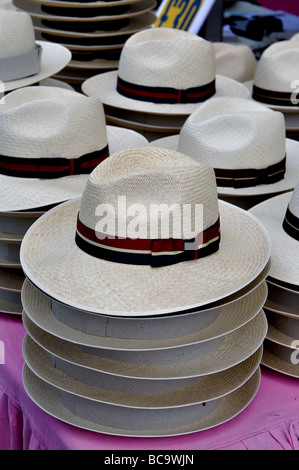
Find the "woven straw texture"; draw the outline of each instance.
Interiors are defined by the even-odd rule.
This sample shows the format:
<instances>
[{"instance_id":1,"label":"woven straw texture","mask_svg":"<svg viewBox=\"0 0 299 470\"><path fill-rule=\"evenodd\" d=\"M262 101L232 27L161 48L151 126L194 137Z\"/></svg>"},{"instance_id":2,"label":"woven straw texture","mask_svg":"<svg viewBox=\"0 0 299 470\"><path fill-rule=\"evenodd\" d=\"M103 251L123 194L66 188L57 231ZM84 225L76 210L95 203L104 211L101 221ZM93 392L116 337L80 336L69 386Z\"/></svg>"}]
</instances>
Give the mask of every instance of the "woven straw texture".
<instances>
[{"instance_id":1,"label":"woven straw texture","mask_svg":"<svg viewBox=\"0 0 299 470\"><path fill-rule=\"evenodd\" d=\"M291 209L294 214L298 216L298 188L296 185L296 191L286 193L270 199L252 208L249 212L260 220L268 232L271 240L271 265L269 274L272 278L298 286L299 284L299 266L298 262L299 254L299 243L285 232L282 225L288 205L295 193L294 199L291 203Z\"/></svg>"},{"instance_id":2,"label":"woven straw texture","mask_svg":"<svg viewBox=\"0 0 299 470\"><path fill-rule=\"evenodd\" d=\"M42 216L26 234L21 247L22 266L29 279L44 292L74 307L101 313L115 313L136 315L154 312L182 310L188 307L203 305L227 296L249 284L263 269L268 261L270 249L267 235L261 224L245 212L231 205L219 202L221 226L221 244L218 252L203 259L157 269L132 265L123 265L94 258L81 250L75 245L76 220L79 209L83 214L89 214L84 205L95 208L100 201L88 201L85 195L80 209L80 199L59 207ZM192 196L192 190L197 191L194 178L201 166L191 159L176 152L147 148L138 149L144 163L155 155L172 162L175 155L178 163L182 157L186 163L185 191ZM162 196L161 181L157 176L157 168L152 174L156 175L155 181L142 168L141 173L145 173L144 182L149 190L148 199L157 202L156 192ZM136 167L131 179L131 197L136 204L135 180L139 181L141 170ZM104 175L122 157L117 153L107 159L103 171ZM213 213L217 210L214 199L216 187L214 180L213 188L208 190L211 198L210 207ZM90 181L101 176L101 164L90 176ZM210 182L210 169L202 171L203 178ZM204 221L211 220L209 212L204 208ZM117 175L114 170L115 180L123 181L123 175ZM197 188L206 188L205 183L197 181ZM176 165L172 169L174 176L179 170ZM161 174L164 178L165 170L161 163ZM128 161L130 160L129 152L125 151ZM146 201L144 194L142 202ZM168 184L167 191L171 189ZM152 184L147 184L150 179Z\"/></svg>"},{"instance_id":3,"label":"woven straw texture","mask_svg":"<svg viewBox=\"0 0 299 470\"><path fill-rule=\"evenodd\" d=\"M257 65L256 71L254 79L254 84L259 87L265 89L275 91L293 93L295 88L291 88L292 81L298 80L299 43L296 41L281 41L271 45L263 52Z\"/></svg>"},{"instance_id":4,"label":"woven straw texture","mask_svg":"<svg viewBox=\"0 0 299 470\"><path fill-rule=\"evenodd\" d=\"M35 47L35 36L32 21L30 15L19 11L4 10L0 9L0 58L17 56L32 51Z\"/></svg>"},{"instance_id":5,"label":"woven straw texture","mask_svg":"<svg viewBox=\"0 0 299 470\"><path fill-rule=\"evenodd\" d=\"M253 52L249 46L245 45L237 45L221 42L214 42L213 44L215 52L216 68L216 74L227 76L235 80L242 82L253 80L257 63Z\"/></svg>"}]
</instances>

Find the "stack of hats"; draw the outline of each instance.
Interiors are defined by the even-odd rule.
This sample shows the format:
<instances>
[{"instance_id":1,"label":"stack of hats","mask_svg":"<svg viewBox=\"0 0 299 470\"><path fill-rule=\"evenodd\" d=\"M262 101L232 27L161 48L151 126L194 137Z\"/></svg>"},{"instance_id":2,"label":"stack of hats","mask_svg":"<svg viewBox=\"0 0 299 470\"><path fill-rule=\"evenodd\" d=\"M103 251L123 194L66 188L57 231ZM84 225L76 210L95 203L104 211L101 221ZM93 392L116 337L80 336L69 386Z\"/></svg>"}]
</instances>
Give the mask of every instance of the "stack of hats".
<instances>
[{"instance_id":1,"label":"stack of hats","mask_svg":"<svg viewBox=\"0 0 299 470\"><path fill-rule=\"evenodd\" d=\"M178 133L188 116L204 101L217 97L230 96L248 98L249 92L245 85L231 78L221 75L216 75L215 52L212 43L198 36L184 31L164 27L162 28L151 28L135 33L125 43L120 56L118 70L102 73L89 78L83 83L82 90L86 95L98 97L104 105L107 122L137 130L143 133L150 141L164 136Z\"/></svg>"},{"instance_id":2,"label":"stack of hats","mask_svg":"<svg viewBox=\"0 0 299 470\"><path fill-rule=\"evenodd\" d=\"M279 193L293 190L299 178L299 143L286 137L284 118L282 113L267 108L261 104L247 99L226 97L209 100L196 109L186 120L179 134L162 138L151 142L151 146L173 149L186 154L204 165L211 165L215 170L219 198L247 209L267 198Z\"/></svg>"},{"instance_id":3,"label":"stack of hats","mask_svg":"<svg viewBox=\"0 0 299 470\"><path fill-rule=\"evenodd\" d=\"M294 139L299 140L299 98L298 71L299 49L299 40L286 40L274 43L265 49L258 62L254 79L246 84L250 91L253 99L275 110L281 111L284 114L287 136Z\"/></svg>"},{"instance_id":4,"label":"stack of hats","mask_svg":"<svg viewBox=\"0 0 299 470\"><path fill-rule=\"evenodd\" d=\"M58 86L70 88L60 81L50 78L64 68L71 61L71 54L68 49L58 44L52 44L46 41L36 41L32 21L30 17L27 13L4 8L0 10L0 90L1 96L15 89L35 84Z\"/></svg>"},{"instance_id":5,"label":"stack of hats","mask_svg":"<svg viewBox=\"0 0 299 470\"><path fill-rule=\"evenodd\" d=\"M213 427L234 417L251 402L259 388L262 345L268 328L263 308L267 293L265 280L269 269L270 244L266 231L256 218L238 207L218 200L214 171L179 152L148 147L123 150L113 154L91 172L82 197L59 205L38 219L27 232L21 245L21 261L26 277L22 290L23 320L27 333L23 344L24 357L23 382L28 395L44 411L67 423L98 432L127 436L160 436L185 434Z\"/></svg>"},{"instance_id":6,"label":"stack of hats","mask_svg":"<svg viewBox=\"0 0 299 470\"><path fill-rule=\"evenodd\" d=\"M31 16L37 38L43 40L64 45L72 54L72 59L66 68L56 76L79 89L84 80L93 75L105 71L117 69L120 53L124 43L131 35L140 30L151 26L154 22L156 17L153 11L156 5L155 0L136 0L94 1L86 2L51 0L13 0L14 5L20 10L27 12Z\"/></svg>"},{"instance_id":7,"label":"stack of hats","mask_svg":"<svg viewBox=\"0 0 299 470\"><path fill-rule=\"evenodd\" d=\"M90 171L111 153L126 147L148 145L147 139L134 131L106 125L103 107L97 99L89 98L72 90L57 87L37 86L32 87L28 86L11 92L4 96L0 102L0 132L1 136L0 149L1 154L0 167L0 312L18 314L22 313L20 292L24 277L20 261L20 247L22 239L30 226L52 206L81 195L85 187Z\"/></svg>"},{"instance_id":8,"label":"stack of hats","mask_svg":"<svg viewBox=\"0 0 299 470\"><path fill-rule=\"evenodd\" d=\"M257 205L250 210L262 223L267 230L271 240L271 267L267 278L268 290L268 295L265 307L269 324L269 330L264 344L265 348L262 361L265 366L290 376L299 377L298 365L299 331L299 239L299 179L294 191L277 196Z\"/></svg>"}]
</instances>

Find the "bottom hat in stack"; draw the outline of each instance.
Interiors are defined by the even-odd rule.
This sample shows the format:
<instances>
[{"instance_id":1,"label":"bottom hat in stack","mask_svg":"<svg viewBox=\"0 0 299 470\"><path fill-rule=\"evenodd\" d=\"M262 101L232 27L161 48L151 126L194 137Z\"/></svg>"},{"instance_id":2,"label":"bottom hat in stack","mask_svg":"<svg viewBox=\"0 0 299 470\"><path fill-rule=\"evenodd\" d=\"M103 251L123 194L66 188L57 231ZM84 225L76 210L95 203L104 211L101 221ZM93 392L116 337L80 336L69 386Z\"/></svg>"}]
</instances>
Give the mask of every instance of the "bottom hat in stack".
<instances>
[{"instance_id":1,"label":"bottom hat in stack","mask_svg":"<svg viewBox=\"0 0 299 470\"><path fill-rule=\"evenodd\" d=\"M1 144L0 179L0 313L21 314L22 310L20 293L24 276L20 261L20 248L23 237L31 225L42 215L56 205L81 195L89 178L84 169L77 174L68 174L70 158L89 154L97 149L101 156L107 155L101 151L108 146L109 152L113 153L125 147L148 146L148 141L142 135L134 131L106 125L103 107L99 101L91 99L64 86L59 87L55 86L36 86L20 88L7 94L2 100L0 107L0 130L2 138ZM37 168L37 160L44 162L47 157L48 167L54 169L59 164L54 157L60 156L59 162L63 161L65 165L63 176L53 177L53 172L39 177L31 174L30 168ZM59 120L63 115L63 125Z\"/></svg>"},{"instance_id":2,"label":"bottom hat in stack","mask_svg":"<svg viewBox=\"0 0 299 470\"><path fill-rule=\"evenodd\" d=\"M264 351L262 363L266 366L287 375L299 377L298 357L299 339L299 247L299 182L293 191L272 198L254 207L250 210L264 225L268 232L271 240L271 267L267 278L268 290L268 296L265 305L265 312L267 316L269 327L264 346Z\"/></svg>"},{"instance_id":3,"label":"bottom hat in stack","mask_svg":"<svg viewBox=\"0 0 299 470\"><path fill-rule=\"evenodd\" d=\"M21 248L21 261L26 277L22 290L23 320L27 332L23 346L24 359L23 382L28 395L44 411L67 423L93 431L125 436L171 436L195 432L216 426L234 417L250 404L259 389L262 347L267 331L267 321L263 309L267 294L265 279L269 269L270 244L266 231L256 219L241 209L218 200L214 173L186 156L173 151L145 147L126 150L113 154L92 172L82 197L56 207L40 218L26 233ZM129 230L130 212L118 207L117 218L118 236L100 237L99 221L94 213L101 201L105 201L107 226L111 229L111 219L120 194L127 197L136 209L138 203L149 209L151 203L179 201L180 207L185 203L196 201L204 206L203 240L191 250L183 249L180 240L170 237L161 244L161 231L155 239L123 237L119 227L124 226ZM219 238L218 216L220 212L221 242ZM149 240L152 247L151 254L145 248ZM174 252L170 247L174 242L178 243ZM160 222L167 221L163 212Z\"/></svg>"}]
</instances>

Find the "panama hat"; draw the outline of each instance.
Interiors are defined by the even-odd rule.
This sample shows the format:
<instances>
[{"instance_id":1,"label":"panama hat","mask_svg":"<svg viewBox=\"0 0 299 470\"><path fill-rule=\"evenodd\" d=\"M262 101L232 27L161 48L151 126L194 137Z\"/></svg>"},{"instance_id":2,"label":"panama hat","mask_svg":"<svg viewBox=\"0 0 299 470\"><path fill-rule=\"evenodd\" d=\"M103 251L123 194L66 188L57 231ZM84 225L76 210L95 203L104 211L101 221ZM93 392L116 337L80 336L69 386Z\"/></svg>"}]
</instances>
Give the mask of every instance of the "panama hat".
<instances>
[{"instance_id":1,"label":"panama hat","mask_svg":"<svg viewBox=\"0 0 299 470\"><path fill-rule=\"evenodd\" d=\"M218 192L222 196L256 196L277 193L293 189L299 178L299 166L298 157L299 143L285 137L285 127L283 114L266 108L262 105L246 99L228 97L224 98L215 98L204 103L188 117L178 134L151 141L150 146L169 148L184 153L205 165L211 165L215 170Z\"/></svg>"},{"instance_id":2,"label":"panama hat","mask_svg":"<svg viewBox=\"0 0 299 470\"><path fill-rule=\"evenodd\" d=\"M70 51L59 44L52 44L42 41L35 41L34 31L31 17L27 13L13 10L0 10L1 37L0 42L0 69L1 91L6 92L18 88L30 85L53 75L64 68L71 61L71 55Z\"/></svg>"},{"instance_id":3,"label":"panama hat","mask_svg":"<svg viewBox=\"0 0 299 470\"><path fill-rule=\"evenodd\" d=\"M200 37L181 30L169 28L148 28L132 35L125 43L121 52L118 70L96 75L86 80L82 85L82 91L89 96L96 96L100 98L104 105L109 105L117 108L157 114L190 114L202 102L214 96L236 96L249 97L248 89L240 83L227 77L216 76L215 67L215 55L212 43Z\"/></svg>"},{"instance_id":4,"label":"panama hat","mask_svg":"<svg viewBox=\"0 0 299 470\"><path fill-rule=\"evenodd\" d=\"M259 59L252 85L252 98L265 104L270 107L287 113L298 112L298 74L299 44L297 41L284 40L275 43L266 48Z\"/></svg>"},{"instance_id":5,"label":"panama hat","mask_svg":"<svg viewBox=\"0 0 299 470\"><path fill-rule=\"evenodd\" d=\"M27 231L21 246L21 263L27 277L41 290L53 298L76 308L104 314L130 315L159 314L174 311L179 311L213 302L236 292L251 282L263 270L269 259L270 249L267 233L259 222L237 207L218 201L216 184L213 169L205 167L189 157L174 151L152 148L148 147L127 149L115 153L105 160L91 173L82 197L71 203L53 209L43 216ZM159 244L159 239L168 239L170 244L179 235L187 240L195 236L186 223L183 231L181 214L184 206L196 208L195 203L203 207L204 218L190 214L195 232L201 227L198 243L187 245L185 251L180 241L175 250ZM107 235L98 233L106 229L99 226L106 219L96 220L104 206L107 210ZM135 221L128 213L138 206L141 217L134 230ZM169 222L168 204L175 204L174 224ZM156 238L158 245L151 250L146 244ZM157 204L162 210L161 217L154 214ZM132 237L138 240L138 247L129 243ZM221 219L221 241L219 244L219 219ZM126 241L118 246L118 239L125 236ZM52 263L48 263L47 252L51 252ZM104 241L97 243L98 237L104 235ZM199 246L206 249L197 254ZM78 211L80 213L76 230ZM114 246L109 247L111 239ZM43 250L38 247L42 242ZM50 273L55 269L55 276Z\"/></svg>"},{"instance_id":6,"label":"panama hat","mask_svg":"<svg viewBox=\"0 0 299 470\"><path fill-rule=\"evenodd\" d=\"M233 418L249 405L258 391L260 383L260 369L242 386L231 393L219 399L213 400L207 404L200 404L188 407L181 407L175 408L175 414L173 408L162 410L156 414L150 409L136 409L132 416L133 409L129 407L122 407L115 405L103 404L71 394L49 384L37 377L25 363L23 370L23 381L25 389L30 398L44 411L60 420L81 428L112 435L144 437L173 436L187 434L214 427ZM144 425L150 417L149 425L144 430ZM153 423L153 416L157 417L157 422Z\"/></svg>"},{"instance_id":7,"label":"panama hat","mask_svg":"<svg viewBox=\"0 0 299 470\"><path fill-rule=\"evenodd\" d=\"M254 53L250 47L246 45L238 45L221 42L214 42L213 44L215 52L216 68L216 74L227 76L240 82L245 82L253 80L257 63Z\"/></svg>"},{"instance_id":8,"label":"panama hat","mask_svg":"<svg viewBox=\"0 0 299 470\"><path fill-rule=\"evenodd\" d=\"M299 318L299 298L298 293L289 290L281 286L275 285L270 282L267 282L267 286L268 292L267 299L264 306L268 311L291 317L292 318Z\"/></svg>"},{"instance_id":9,"label":"panama hat","mask_svg":"<svg viewBox=\"0 0 299 470\"><path fill-rule=\"evenodd\" d=\"M264 349L261 364L271 369L289 376L299 378L298 361L298 348L295 348L279 344L266 338L264 342ZM295 362L291 362L292 356Z\"/></svg>"},{"instance_id":10,"label":"panama hat","mask_svg":"<svg viewBox=\"0 0 299 470\"><path fill-rule=\"evenodd\" d=\"M161 349L197 343L222 336L240 327L252 319L259 313L265 302L267 294L266 282L263 282L248 293L227 298L222 305L211 305L203 310L175 315L170 315L140 318L114 317L101 315L97 315L71 308L46 296L26 278L22 288L22 303L24 311L29 318L42 329L53 335L71 342L88 346L101 346L113 349L117 348L126 349Z\"/></svg>"},{"instance_id":11,"label":"panama hat","mask_svg":"<svg viewBox=\"0 0 299 470\"><path fill-rule=\"evenodd\" d=\"M12 270L8 269L0 268L0 313L16 314L20 315L22 312L21 295L21 291L22 287L25 277L21 270Z\"/></svg>"},{"instance_id":12,"label":"panama hat","mask_svg":"<svg viewBox=\"0 0 299 470\"><path fill-rule=\"evenodd\" d=\"M147 144L146 139L135 132L113 127L106 129L105 117L102 104L97 99L89 99L80 93L63 88L38 86L40 87L27 87L13 91L3 98L0 107L1 156L0 163L0 211L4 212L25 210L52 205L81 195L85 187L89 171L112 152L126 146ZM43 173L31 172L33 163L38 163L37 158L47 165ZM81 169L75 169L76 158L86 159ZM74 167L72 172L72 162Z\"/></svg>"},{"instance_id":13,"label":"panama hat","mask_svg":"<svg viewBox=\"0 0 299 470\"><path fill-rule=\"evenodd\" d=\"M41 329L23 312L22 319L26 331L35 342L46 351L70 363L86 368L121 377L147 379L182 379L210 375L230 368L247 359L260 348L267 334L268 324L265 314L262 309L254 318L233 332L195 344L174 346L170 348L154 349L113 349L81 345L61 339Z\"/></svg>"},{"instance_id":14,"label":"panama hat","mask_svg":"<svg viewBox=\"0 0 299 470\"><path fill-rule=\"evenodd\" d=\"M189 405L217 398L233 391L249 379L258 367L261 357L261 347L246 360L231 368L218 373L196 378L157 380L138 379L123 377L117 377L72 364L49 353L38 345L27 333L23 342L23 355L26 363L34 373L42 379L63 390L88 398L96 399L100 402L116 404L133 407L156 408L175 407Z\"/></svg>"},{"instance_id":15,"label":"panama hat","mask_svg":"<svg viewBox=\"0 0 299 470\"><path fill-rule=\"evenodd\" d=\"M269 273L270 277L280 282L281 281L298 287L299 283L299 267L298 263L299 251L298 231L299 205L299 184L298 182L294 190L274 197L251 208L249 212L259 219L266 229L269 234L271 241L271 265Z\"/></svg>"}]
</instances>

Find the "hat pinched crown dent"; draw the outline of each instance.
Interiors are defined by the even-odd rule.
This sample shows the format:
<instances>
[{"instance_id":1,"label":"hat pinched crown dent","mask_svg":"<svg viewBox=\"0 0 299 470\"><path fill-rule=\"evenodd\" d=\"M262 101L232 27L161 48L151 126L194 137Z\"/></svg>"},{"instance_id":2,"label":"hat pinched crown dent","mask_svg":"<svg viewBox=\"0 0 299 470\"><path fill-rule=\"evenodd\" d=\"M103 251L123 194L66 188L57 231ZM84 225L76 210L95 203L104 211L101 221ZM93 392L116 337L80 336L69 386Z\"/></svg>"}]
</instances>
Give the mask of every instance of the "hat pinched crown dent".
<instances>
[{"instance_id":1,"label":"hat pinched crown dent","mask_svg":"<svg viewBox=\"0 0 299 470\"><path fill-rule=\"evenodd\" d=\"M186 240L195 239L198 234L210 230L219 220L218 198L214 173L212 167L205 167L187 156L175 151L145 147L128 149L113 154L91 173L85 190L82 197L80 211L78 216L77 237L76 241L79 247L88 252L97 256L95 251L86 250L86 241L91 241L93 247L108 238L145 239L151 241L166 239ZM101 227L105 226L105 233L99 229L99 216L103 216L105 211L105 224L101 223ZM188 220L184 218L186 207L191 210L187 214ZM196 218L196 206L200 208L200 215ZM219 226L216 230L219 244ZM134 241L130 248L134 249ZM138 215L138 224L135 220ZM85 240L82 246L81 239ZM133 229L131 225L136 222ZM138 231L134 231L138 225Z\"/></svg>"},{"instance_id":2,"label":"hat pinched crown dent","mask_svg":"<svg viewBox=\"0 0 299 470\"><path fill-rule=\"evenodd\" d=\"M3 98L0 107L0 173L16 176L27 177L27 173L18 174L14 172L14 165L18 163L23 165L39 163L33 159L40 159L43 165L47 159L47 164L51 164L51 159L76 159L80 157L106 148L108 144L105 117L103 107L100 101L94 98L90 98L71 90L55 87L43 87L24 87L10 93ZM7 173L8 168L7 164L13 173Z\"/></svg>"}]
</instances>

